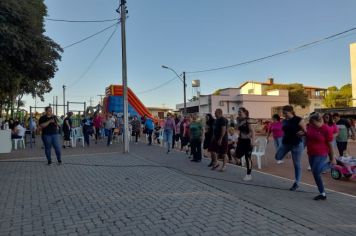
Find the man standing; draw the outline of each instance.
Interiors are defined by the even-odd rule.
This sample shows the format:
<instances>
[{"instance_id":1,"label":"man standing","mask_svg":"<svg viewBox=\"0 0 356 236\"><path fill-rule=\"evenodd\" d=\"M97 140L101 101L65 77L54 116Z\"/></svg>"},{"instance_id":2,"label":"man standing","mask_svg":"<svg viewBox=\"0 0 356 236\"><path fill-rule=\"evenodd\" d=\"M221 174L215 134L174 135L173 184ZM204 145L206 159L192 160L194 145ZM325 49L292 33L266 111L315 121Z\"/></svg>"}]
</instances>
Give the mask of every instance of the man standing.
<instances>
[{"instance_id":1,"label":"man standing","mask_svg":"<svg viewBox=\"0 0 356 236\"><path fill-rule=\"evenodd\" d=\"M347 150L348 138L349 130L351 130L351 137L354 141L356 137L355 134L355 128L350 125L349 121L343 118L340 118L340 116L338 113L334 113L333 116L333 118L339 130L339 132L337 136L336 135L336 140L337 146L339 153L340 156L343 156L345 150L346 151Z\"/></svg>"},{"instance_id":2,"label":"man standing","mask_svg":"<svg viewBox=\"0 0 356 236\"><path fill-rule=\"evenodd\" d=\"M59 166L62 163L61 158L61 151L59 141L59 137L58 133L59 129L58 119L52 113L52 108L50 107L46 107L45 109L45 113L39 120L39 125L42 129L42 139L44 143L45 148L45 152L48 163L48 165L52 165L51 154L51 148L53 145L56 155Z\"/></svg>"},{"instance_id":3,"label":"man standing","mask_svg":"<svg viewBox=\"0 0 356 236\"><path fill-rule=\"evenodd\" d=\"M227 131L228 121L223 116L222 110L220 109L216 109L215 114L216 119L214 123L213 133L213 137L210 150L211 150L211 155L213 164L212 169L213 170L214 170L219 167L217 156L222 159L223 159L223 165L220 171L224 171L226 168L227 157L228 141L228 136Z\"/></svg>"},{"instance_id":4,"label":"man standing","mask_svg":"<svg viewBox=\"0 0 356 236\"><path fill-rule=\"evenodd\" d=\"M107 143L107 147L108 145L109 147L112 142L113 129L115 128L115 119L113 118L111 113L108 113L106 118L105 125L104 124L105 128L105 129L108 135Z\"/></svg>"}]
</instances>

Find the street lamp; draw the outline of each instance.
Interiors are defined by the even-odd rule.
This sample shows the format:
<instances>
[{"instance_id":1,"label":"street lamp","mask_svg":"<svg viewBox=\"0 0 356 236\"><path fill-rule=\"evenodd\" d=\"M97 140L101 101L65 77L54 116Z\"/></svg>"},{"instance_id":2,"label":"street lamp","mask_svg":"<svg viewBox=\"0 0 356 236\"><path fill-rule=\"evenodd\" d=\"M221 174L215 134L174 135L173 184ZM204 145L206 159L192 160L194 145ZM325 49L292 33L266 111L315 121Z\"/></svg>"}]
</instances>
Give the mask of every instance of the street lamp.
<instances>
[{"instance_id":1,"label":"street lamp","mask_svg":"<svg viewBox=\"0 0 356 236\"><path fill-rule=\"evenodd\" d=\"M185 115L187 114L186 105L186 87L185 72L183 72L183 78L179 75L178 74L175 70L167 66L163 65L161 67L165 69L171 70L183 83L184 100L184 109L183 114Z\"/></svg>"}]
</instances>

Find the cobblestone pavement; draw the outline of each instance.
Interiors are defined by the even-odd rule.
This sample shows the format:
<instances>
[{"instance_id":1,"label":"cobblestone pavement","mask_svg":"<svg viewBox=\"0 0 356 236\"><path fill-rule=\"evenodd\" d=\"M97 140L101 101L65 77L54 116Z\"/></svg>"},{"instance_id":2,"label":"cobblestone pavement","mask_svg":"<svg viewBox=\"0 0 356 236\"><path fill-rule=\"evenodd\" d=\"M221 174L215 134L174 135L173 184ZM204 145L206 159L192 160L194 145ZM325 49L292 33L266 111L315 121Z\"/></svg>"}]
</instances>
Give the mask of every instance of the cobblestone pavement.
<instances>
[{"instance_id":1,"label":"cobblestone pavement","mask_svg":"<svg viewBox=\"0 0 356 236\"><path fill-rule=\"evenodd\" d=\"M37 159L13 161L0 161L0 235L214 235L323 235L328 234L351 235L356 233L355 220L356 199L342 195L333 194L329 201L317 203L311 200L311 193L293 193L283 190L290 182L255 173L253 183L264 187L238 185L229 178L238 179L245 171L231 166L224 174L208 170L204 164L192 164L179 153L168 155L159 147L149 147L143 144L131 146L131 153L127 155L116 153L63 157L64 165L47 166L44 159ZM329 227L332 215L336 218L335 224L339 224L340 216L344 220L345 229ZM304 187L315 195L315 188ZM268 184L282 189L268 188ZM223 182L217 178L225 178Z\"/></svg>"}]
</instances>

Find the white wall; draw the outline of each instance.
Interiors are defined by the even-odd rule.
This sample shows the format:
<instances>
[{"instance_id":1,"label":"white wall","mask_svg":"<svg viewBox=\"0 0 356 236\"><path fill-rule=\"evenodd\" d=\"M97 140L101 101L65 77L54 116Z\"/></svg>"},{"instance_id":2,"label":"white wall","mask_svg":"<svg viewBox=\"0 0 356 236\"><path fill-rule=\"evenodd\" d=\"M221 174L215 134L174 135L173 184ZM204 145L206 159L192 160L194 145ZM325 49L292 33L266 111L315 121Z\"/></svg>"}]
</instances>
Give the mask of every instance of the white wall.
<instances>
[{"instance_id":1,"label":"white wall","mask_svg":"<svg viewBox=\"0 0 356 236\"><path fill-rule=\"evenodd\" d=\"M350 59L351 75L352 89L353 107L356 107L356 43L352 43L354 44L350 44Z\"/></svg>"}]
</instances>

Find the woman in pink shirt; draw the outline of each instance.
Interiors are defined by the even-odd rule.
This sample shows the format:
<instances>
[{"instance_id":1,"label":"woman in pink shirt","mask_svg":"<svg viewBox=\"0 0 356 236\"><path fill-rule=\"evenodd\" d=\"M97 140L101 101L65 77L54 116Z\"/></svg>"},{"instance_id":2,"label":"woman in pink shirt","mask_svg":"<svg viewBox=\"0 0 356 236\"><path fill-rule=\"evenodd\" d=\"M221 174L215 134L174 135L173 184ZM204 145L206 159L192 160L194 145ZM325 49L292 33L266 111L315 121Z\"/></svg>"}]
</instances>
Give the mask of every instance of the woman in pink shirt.
<instances>
[{"instance_id":1,"label":"woman in pink shirt","mask_svg":"<svg viewBox=\"0 0 356 236\"><path fill-rule=\"evenodd\" d=\"M326 196L323 184L321 177L322 172L329 167L326 161L329 154L330 163L336 164L336 160L334 156L332 143L333 139L333 134L331 129L324 123L320 113L312 113L309 118L309 124L307 128L306 139L307 152L309 159L309 163L311 167L312 173L320 194L313 199L316 200L326 200Z\"/></svg>"},{"instance_id":2,"label":"woman in pink shirt","mask_svg":"<svg viewBox=\"0 0 356 236\"><path fill-rule=\"evenodd\" d=\"M283 136L282 123L280 117L278 114L276 114L272 116L273 121L270 125L268 130L267 139L267 141L272 133L274 141L274 145L276 150L276 152L281 145Z\"/></svg>"},{"instance_id":3,"label":"woman in pink shirt","mask_svg":"<svg viewBox=\"0 0 356 236\"><path fill-rule=\"evenodd\" d=\"M338 136L339 130L337 126L332 117L332 114L330 113L326 113L323 115L323 119L324 123L325 124L332 130L333 136L333 147L336 147L336 137Z\"/></svg>"}]
</instances>

